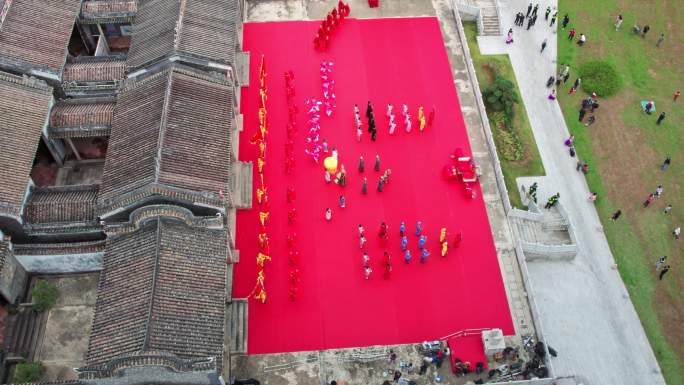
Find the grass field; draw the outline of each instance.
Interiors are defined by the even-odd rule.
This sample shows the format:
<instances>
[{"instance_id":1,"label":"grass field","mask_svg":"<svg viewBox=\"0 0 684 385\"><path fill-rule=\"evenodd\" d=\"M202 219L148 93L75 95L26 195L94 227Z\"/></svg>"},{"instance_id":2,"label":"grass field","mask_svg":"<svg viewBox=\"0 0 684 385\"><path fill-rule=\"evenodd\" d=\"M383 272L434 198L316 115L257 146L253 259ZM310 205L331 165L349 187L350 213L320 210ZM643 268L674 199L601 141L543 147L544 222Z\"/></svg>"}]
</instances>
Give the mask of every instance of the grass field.
<instances>
[{"instance_id":1,"label":"grass field","mask_svg":"<svg viewBox=\"0 0 684 385\"><path fill-rule=\"evenodd\" d=\"M684 225L684 195L681 184L684 179L684 99L673 102L673 93L684 87L684 39L684 8L681 1L583 0L559 0L559 19L567 12L571 20L566 30L559 30L558 62L571 65L570 83L559 90L559 99L570 131L575 135L578 154L592 169L587 178L590 188L599 195L597 206L610 246L668 384L684 385L684 269L682 240L676 241L671 234L674 227ZM578 122L579 102L592 90L582 90L570 96L566 95L569 87L576 77L578 65L591 59L601 59L613 63L621 74L624 86L617 95L600 101L596 123L588 128ZM655 100L658 113L665 110L667 117L661 126L656 125L657 114L647 115L640 110L639 101ZM654 265L659 255L667 255L672 270L659 282ZM570 27L587 36L587 45L580 47L566 39ZM661 184L665 187L664 195L646 209L641 203ZM631 31L635 23L650 25L651 29L644 39ZM672 156L672 165L665 173L659 169L666 156ZM615 31L613 24L618 12L623 15L624 21L619 31ZM619 208L624 213L618 222L614 223L608 219ZM656 42L661 33L665 33L664 45L657 49ZM674 208L670 215L663 214L663 209L670 202Z\"/></svg>"},{"instance_id":2,"label":"grass field","mask_svg":"<svg viewBox=\"0 0 684 385\"><path fill-rule=\"evenodd\" d=\"M508 160L502 155L502 150L505 146L495 118L496 114L488 110L487 112L499 155L501 166L509 196L512 205L522 209L520 196L515 181L517 177L526 176L539 176L545 173L524 105L521 100L514 109L514 116L513 127L522 145L523 152L521 160ZM487 88L494 82L494 72L491 67L496 67L500 75L514 83L519 97L520 94L510 60L507 55L492 55L484 56L480 54L476 39L477 27L475 22L465 22L464 27L477 76L481 89Z\"/></svg>"}]
</instances>

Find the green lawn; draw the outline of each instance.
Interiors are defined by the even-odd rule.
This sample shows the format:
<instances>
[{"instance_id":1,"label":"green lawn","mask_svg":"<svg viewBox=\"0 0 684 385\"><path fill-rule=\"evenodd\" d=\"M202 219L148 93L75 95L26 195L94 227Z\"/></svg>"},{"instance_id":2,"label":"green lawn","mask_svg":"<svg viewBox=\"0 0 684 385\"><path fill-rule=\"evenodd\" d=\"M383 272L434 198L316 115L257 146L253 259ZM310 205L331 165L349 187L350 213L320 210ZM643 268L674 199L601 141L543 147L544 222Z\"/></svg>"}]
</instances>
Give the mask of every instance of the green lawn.
<instances>
[{"instance_id":1,"label":"green lawn","mask_svg":"<svg viewBox=\"0 0 684 385\"><path fill-rule=\"evenodd\" d=\"M526 176L535 176L544 175L545 173L524 105L521 101L516 106L514 110L515 117L513 127L522 145L524 153L521 160L508 160L502 153L504 146L501 132L497 128L495 118L496 114L488 110L488 117L493 133L509 197L512 205L521 208L523 208L515 181L517 177ZM480 54L476 39L477 27L475 22L465 22L464 27L477 76L481 88L483 89L491 85L494 80L492 66L497 68L501 76L511 81L515 84L518 95L520 94L510 60L507 55L498 55L484 56Z\"/></svg>"},{"instance_id":2,"label":"green lawn","mask_svg":"<svg viewBox=\"0 0 684 385\"><path fill-rule=\"evenodd\" d=\"M586 0L559 0L559 19L568 12L571 22L565 31L559 30L558 62L571 65L571 83L576 77L578 65L586 61L599 59L614 63L623 79L623 88L617 95L602 101L597 114L597 123L588 128L578 122L579 102L590 90L582 90L571 96L567 95L567 86L559 89L559 100L569 128L574 135L578 154L592 169L587 178L590 189L599 195L597 206L610 247L668 384L684 385L684 327L682 323L684 319L684 270L682 241L675 241L670 234L673 228L684 224L684 194L681 189L684 178L684 124L683 99L673 103L672 94L682 86L684 61L679 53L684 47L683 35L684 9L680 3L667 1L650 2L603 0L598 2ZM648 115L639 110L639 102L646 99L655 101L658 112L666 110L667 118L660 127L655 124L657 114ZM653 266L659 255L667 255L672 269L663 281L659 281ZM665 187L665 195L647 209L640 205L659 183ZM587 36L587 46L579 47L567 40L567 30L572 27ZM647 23L652 27L646 38L635 35L631 30L636 21L641 26ZM658 169L665 156L672 156L672 166L664 173ZM623 217L614 224L608 219L617 208L623 210ZM622 13L624 20L620 30L616 32L613 23L617 13ZM666 34L665 44L659 49L654 45L662 31ZM675 207L671 215L663 215L662 208L669 202Z\"/></svg>"}]
</instances>

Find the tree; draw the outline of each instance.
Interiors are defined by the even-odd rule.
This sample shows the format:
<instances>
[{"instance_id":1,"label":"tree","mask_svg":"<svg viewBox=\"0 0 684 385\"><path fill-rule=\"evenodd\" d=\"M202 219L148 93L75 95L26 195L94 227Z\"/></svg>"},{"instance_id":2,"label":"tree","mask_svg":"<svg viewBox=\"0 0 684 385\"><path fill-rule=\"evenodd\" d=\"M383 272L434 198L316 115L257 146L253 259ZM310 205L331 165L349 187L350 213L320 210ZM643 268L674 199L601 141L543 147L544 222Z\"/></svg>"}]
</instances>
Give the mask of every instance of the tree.
<instances>
[{"instance_id":1,"label":"tree","mask_svg":"<svg viewBox=\"0 0 684 385\"><path fill-rule=\"evenodd\" d=\"M514 105L520 100L515 89L515 85L510 81L504 78L497 76L493 84L485 90L483 94L486 103L493 111L503 111L505 115L507 125L510 127L512 123L514 115Z\"/></svg>"},{"instance_id":2,"label":"tree","mask_svg":"<svg viewBox=\"0 0 684 385\"><path fill-rule=\"evenodd\" d=\"M14 373L12 379L12 383L34 383L39 381L43 375L45 371L45 367L39 362L23 362L17 364L14 369Z\"/></svg>"},{"instance_id":3,"label":"tree","mask_svg":"<svg viewBox=\"0 0 684 385\"><path fill-rule=\"evenodd\" d=\"M37 282L32 292L33 305L33 309L38 312L42 312L48 310L54 306L59 296L59 292L56 286L47 281L42 280Z\"/></svg>"}]
</instances>

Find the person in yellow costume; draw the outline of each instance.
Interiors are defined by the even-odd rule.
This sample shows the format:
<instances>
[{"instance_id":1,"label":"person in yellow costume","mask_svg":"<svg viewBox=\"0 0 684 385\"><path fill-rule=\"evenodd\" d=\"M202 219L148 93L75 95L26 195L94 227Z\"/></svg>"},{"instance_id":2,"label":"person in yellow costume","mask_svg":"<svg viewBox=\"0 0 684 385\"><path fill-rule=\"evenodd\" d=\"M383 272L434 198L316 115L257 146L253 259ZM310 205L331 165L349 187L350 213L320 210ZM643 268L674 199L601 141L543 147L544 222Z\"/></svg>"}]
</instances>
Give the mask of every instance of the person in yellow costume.
<instances>
[{"instance_id":1,"label":"person in yellow costume","mask_svg":"<svg viewBox=\"0 0 684 385\"><path fill-rule=\"evenodd\" d=\"M267 188L263 187L265 188L258 187L256 192L257 196L257 200L259 204L261 204L263 195L267 193Z\"/></svg>"},{"instance_id":2,"label":"person in yellow costume","mask_svg":"<svg viewBox=\"0 0 684 385\"><path fill-rule=\"evenodd\" d=\"M258 265L263 267L265 262L267 262L271 261L271 257L267 255L260 252L259 252L257 256L257 263Z\"/></svg>"},{"instance_id":3,"label":"person in yellow costume","mask_svg":"<svg viewBox=\"0 0 684 385\"><path fill-rule=\"evenodd\" d=\"M440 243L444 243L446 239L447 234L447 230L444 226L440 231L439 241Z\"/></svg>"},{"instance_id":4,"label":"person in yellow costume","mask_svg":"<svg viewBox=\"0 0 684 385\"><path fill-rule=\"evenodd\" d=\"M424 129L426 125L426 121L424 113L424 109L422 105L421 107L420 105L418 113L419 129L421 133Z\"/></svg>"},{"instance_id":5,"label":"person in yellow costume","mask_svg":"<svg viewBox=\"0 0 684 385\"><path fill-rule=\"evenodd\" d=\"M441 253L442 257L445 257L448 251L448 242L444 241L442 244Z\"/></svg>"},{"instance_id":6,"label":"person in yellow costume","mask_svg":"<svg viewBox=\"0 0 684 385\"><path fill-rule=\"evenodd\" d=\"M269 212L260 212L259 215L259 219L262 226L265 226L265 223L269 216Z\"/></svg>"},{"instance_id":7,"label":"person in yellow costume","mask_svg":"<svg viewBox=\"0 0 684 385\"><path fill-rule=\"evenodd\" d=\"M257 160L258 172L261 173L262 173L263 167L265 163L265 162L262 157L259 157Z\"/></svg>"}]
</instances>

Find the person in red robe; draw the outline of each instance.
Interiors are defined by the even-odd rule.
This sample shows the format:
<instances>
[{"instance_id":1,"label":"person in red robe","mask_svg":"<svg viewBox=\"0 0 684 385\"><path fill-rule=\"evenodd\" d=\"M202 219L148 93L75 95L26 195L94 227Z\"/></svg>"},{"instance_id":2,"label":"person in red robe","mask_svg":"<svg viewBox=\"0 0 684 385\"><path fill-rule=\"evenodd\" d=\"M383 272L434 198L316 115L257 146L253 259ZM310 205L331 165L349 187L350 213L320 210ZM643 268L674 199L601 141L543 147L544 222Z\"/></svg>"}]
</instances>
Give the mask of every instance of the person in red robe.
<instances>
[{"instance_id":1,"label":"person in red robe","mask_svg":"<svg viewBox=\"0 0 684 385\"><path fill-rule=\"evenodd\" d=\"M432 126L434 119L436 110L434 106L433 105L428 118L427 125L427 126L429 130Z\"/></svg>"},{"instance_id":2,"label":"person in red robe","mask_svg":"<svg viewBox=\"0 0 684 385\"><path fill-rule=\"evenodd\" d=\"M287 203L293 203L295 199L296 196L294 187L290 186L287 188L286 195Z\"/></svg>"}]
</instances>

